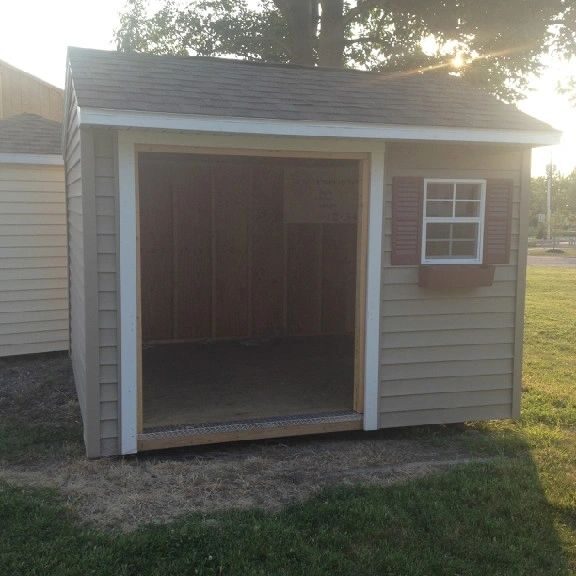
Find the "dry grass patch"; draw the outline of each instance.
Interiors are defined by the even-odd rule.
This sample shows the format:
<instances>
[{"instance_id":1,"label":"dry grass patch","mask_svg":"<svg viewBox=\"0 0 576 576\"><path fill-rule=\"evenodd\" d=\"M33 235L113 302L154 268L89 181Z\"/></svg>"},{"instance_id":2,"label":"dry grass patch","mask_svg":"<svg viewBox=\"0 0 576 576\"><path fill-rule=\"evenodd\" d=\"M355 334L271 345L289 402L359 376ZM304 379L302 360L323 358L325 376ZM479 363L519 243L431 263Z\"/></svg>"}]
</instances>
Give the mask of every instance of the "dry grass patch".
<instances>
[{"instance_id":1,"label":"dry grass patch","mask_svg":"<svg viewBox=\"0 0 576 576\"><path fill-rule=\"evenodd\" d=\"M79 415L68 360L64 354L51 356L14 358L0 362L0 418L9 423L2 432L9 445L0 450L0 478L19 485L56 488L81 518L103 527L115 527L130 530L145 523L163 522L190 512L210 513L217 510L258 508L276 510L290 503L302 501L326 486L362 484L387 485L418 477L470 460L470 454L456 444L445 442L435 446L418 438L403 437L397 432L357 433L201 447L131 457L88 461L82 451Z\"/></svg>"}]
</instances>

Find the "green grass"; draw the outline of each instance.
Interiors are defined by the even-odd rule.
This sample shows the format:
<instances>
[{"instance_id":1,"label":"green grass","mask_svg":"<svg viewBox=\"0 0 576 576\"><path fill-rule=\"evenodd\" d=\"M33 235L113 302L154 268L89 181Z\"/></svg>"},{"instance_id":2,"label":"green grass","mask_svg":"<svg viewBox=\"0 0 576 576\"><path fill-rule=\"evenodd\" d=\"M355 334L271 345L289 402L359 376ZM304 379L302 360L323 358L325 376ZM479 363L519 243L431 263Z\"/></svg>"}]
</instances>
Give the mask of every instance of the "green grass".
<instances>
[{"instance_id":1,"label":"green grass","mask_svg":"<svg viewBox=\"0 0 576 576\"><path fill-rule=\"evenodd\" d=\"M533 268L529 270L525 355L525 389L521 422L484 423L460 429L417 429L405 433L413 437L434 432L435 442L458 441L478 453L497 457L488 463L463 466L438 475L387 488L342 488L325 491L312 499L276 513L253 511L219 513L207 516L193 515L167 525L145 527L131 534L110 534L83 527L54 492L0 485L0 574L35 575L151 575L216 574L265 575L297 574L427 575L566 575L576 573L576 270Z\"/></svg>"}]
</instances>

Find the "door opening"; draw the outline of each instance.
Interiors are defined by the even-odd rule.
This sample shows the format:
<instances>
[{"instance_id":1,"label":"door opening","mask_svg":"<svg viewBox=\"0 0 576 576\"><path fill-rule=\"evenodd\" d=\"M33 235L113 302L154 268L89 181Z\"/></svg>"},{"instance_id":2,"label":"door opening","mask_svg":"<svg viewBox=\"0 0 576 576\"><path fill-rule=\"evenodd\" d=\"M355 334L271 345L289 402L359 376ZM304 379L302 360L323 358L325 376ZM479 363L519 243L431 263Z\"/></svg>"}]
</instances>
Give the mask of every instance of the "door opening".
<instances>
[{"instance_id":1,"label":"door opening","mask_svg":"<svg viewBox=\"0 0 576 576\"><path fill-rule=\"evenodd\" d=\"M139 443L141 449L163 446L362 428L365 235L366 217L363 199L364 161L338 158L285 158L193 153L139 152L138 161L140 308Z\"/></svg>"}]
</instances>

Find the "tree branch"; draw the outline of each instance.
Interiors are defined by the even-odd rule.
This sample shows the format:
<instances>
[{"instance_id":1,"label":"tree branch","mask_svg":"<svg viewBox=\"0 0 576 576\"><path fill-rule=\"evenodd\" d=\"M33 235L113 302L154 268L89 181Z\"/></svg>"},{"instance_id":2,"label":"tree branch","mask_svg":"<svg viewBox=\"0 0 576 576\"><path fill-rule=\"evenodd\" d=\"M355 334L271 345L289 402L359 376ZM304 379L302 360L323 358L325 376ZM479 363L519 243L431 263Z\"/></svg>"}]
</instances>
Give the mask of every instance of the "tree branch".
<instances>
[{"instance_id":1,"label":"tree branch","mask_svg":"<svg viewBox=\"0 0 576 576\"><path fill-rule=\"evenodd\" d=\"M382 37L372 36L368 37L362 37L346 39L345 42L346 45L360 44L377 43L382 43Z\"/></svg>"},{"instance_id":2,"label":"tree branch","mask_svg":"<svg viewBox=\"0 0 576 576\"><path fill-rule=\"evenodd\" d=\"M364 14L368 11L377 6L380 2L380 0L363 0L365 1L358 0L356 7L350 9L344 16L344 25L347 26L351 23L358 17Z\"/></svg>"},{"instance_id":3,"label":"tree branch","mask_svg":"<svg viewBox=\"0 0 576 576\"><path fill-rule=\"evenodd\" d=\"M289 5L289 1L287 0L273 0L273 2L276 7L280 12L284 18L288 18L290 10Z\"/></svg>"}]
</instances>

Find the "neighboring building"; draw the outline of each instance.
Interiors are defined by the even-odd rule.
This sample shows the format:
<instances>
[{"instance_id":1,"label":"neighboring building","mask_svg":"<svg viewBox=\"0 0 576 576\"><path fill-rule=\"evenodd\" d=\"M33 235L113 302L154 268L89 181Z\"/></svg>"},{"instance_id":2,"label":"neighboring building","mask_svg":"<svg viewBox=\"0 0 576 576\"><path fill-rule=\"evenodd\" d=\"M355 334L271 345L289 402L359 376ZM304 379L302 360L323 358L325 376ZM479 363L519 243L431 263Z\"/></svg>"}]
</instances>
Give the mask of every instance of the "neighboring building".
<instances>
[{"instance_id":1,"label":"neighboring building","mask_svg":"<svg viewBox=\"0 0 576 576\"><path fill-rule=\"evenodd\" d=\"M64 172L61 150L61 123L63 108L63 91L0 61L0 356L4 356L63 350L68 349L68 312L66 214Z\"/></svg>"},{"instance_id":2,"label":"neighboring building","mask_svg":"<svg viewBox=\"0 0 576 576\"><path fill-rule=\"evenodd\" d=\"M63 114L63 91L56 87L34 76L16 68L0 60L0 119L19 114L26 113L36 114L50 120L61 122Z\"/></svg>"},{"instance_id":3,"label":"neighboring building","mask_svg":"<svg viewBox=\"0 0 576 576\"><path fill-rule=\"evenodd\" d=\"M155 448L312 433L517 417L520 410L523 321L531 147L557 143L559 132L457 79L432 75L387 75L345 70L317 69L202 58L140 55L73 49L69 50L65 143L70 263L71 353L89 457L128 453Z\"/></svg>"}]
</instances>

